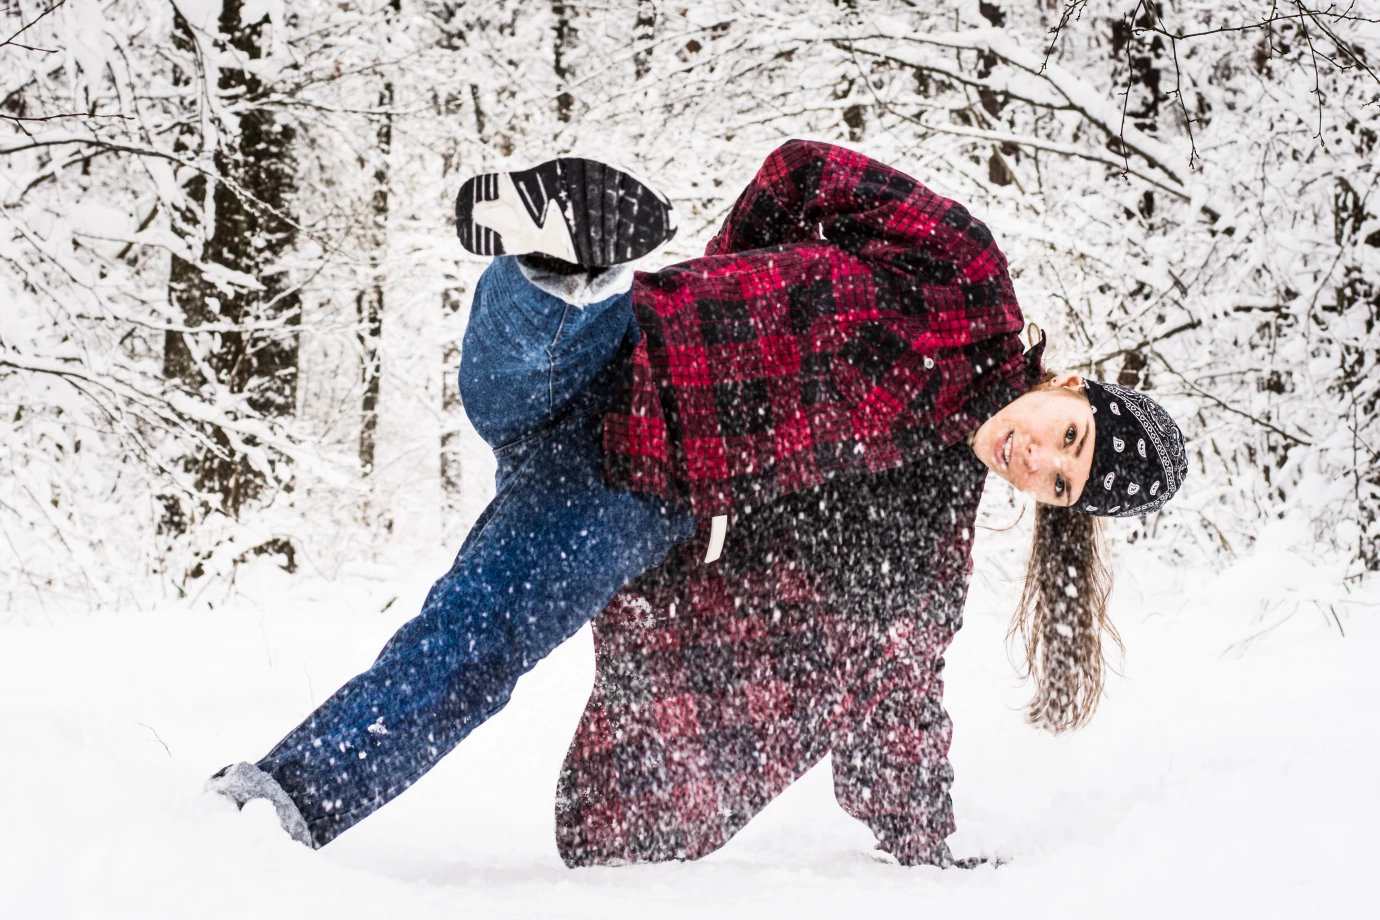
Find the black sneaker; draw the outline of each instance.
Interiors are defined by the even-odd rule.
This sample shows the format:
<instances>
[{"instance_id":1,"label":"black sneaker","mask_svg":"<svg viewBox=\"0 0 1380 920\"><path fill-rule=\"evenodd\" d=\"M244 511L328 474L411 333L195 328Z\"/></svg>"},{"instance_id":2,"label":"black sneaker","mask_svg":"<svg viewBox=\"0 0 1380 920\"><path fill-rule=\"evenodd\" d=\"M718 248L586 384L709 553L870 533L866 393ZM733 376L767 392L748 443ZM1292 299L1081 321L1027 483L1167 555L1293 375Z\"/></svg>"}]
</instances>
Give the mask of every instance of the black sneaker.
<instances>
[{"instance_id":1,"label":"black sneaker","mask_svg":"<svg viewBox=\"0 0 1380 920\"><path fill-rule=\"evenodd\" d=\"M675 217L668 199L627 173L594 160L570 157L554 159L527 170L476 175L461 186L456 203L457 232L464 248L479 255L542 253L580 266L601 267L630 262L648 254L675 235Z\"/></svg>"}]
</instances>

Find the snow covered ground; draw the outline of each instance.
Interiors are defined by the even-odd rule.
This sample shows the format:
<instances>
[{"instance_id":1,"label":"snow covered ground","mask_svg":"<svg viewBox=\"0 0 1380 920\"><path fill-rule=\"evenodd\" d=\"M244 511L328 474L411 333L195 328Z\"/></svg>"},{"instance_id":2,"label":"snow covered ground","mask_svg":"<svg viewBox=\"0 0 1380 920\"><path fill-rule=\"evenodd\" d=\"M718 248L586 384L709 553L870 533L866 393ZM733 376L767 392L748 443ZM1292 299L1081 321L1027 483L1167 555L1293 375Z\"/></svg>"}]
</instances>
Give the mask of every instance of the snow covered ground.
<instances>
[{"instance_id":1,"label":"snow covered ground","mask_svg":"<svg viewBox=\"0 0 1380 920\"><path fill-rule=\"evenodd\" d=\"M1345 638L1325 608L1291 599L1328 575L1284 550L1265 550L1225 574L1175 570L1151 561L1127 549L1113 606L1129 655L1092 727L1072 737L1050 738L1025 727L1019 708L1026 693L1012 677L1002 640L1014 585L998 577L979 577L970 598L968 620L949 656L947 703L955 721L956 855L993 854L1011 862L973 871L900 868L873 854L869 833L836 808L825 764L791 789L723 850L697 864L569 871L552 844L554 779L593 674L587 630L520 683L512 705L403 797L318 853L291 843L262 802L241 812L198 791L207 775L227 762L257 757L338 684L364 666L449 562L445 554L419 561L411 571L290 580L266 566L249 574L240 597L215 609L80 613L32 610L0 616L0 789L0 918L542 917L1208 917L1380 916L1375 827L1380 826L1380 632L1373 605L1338 609ZM984 535L1006 570L1019 568L1009 538ZM1238 643L1278 621L1283 624L1245 645Z\"/></svg>"}]
</instances>

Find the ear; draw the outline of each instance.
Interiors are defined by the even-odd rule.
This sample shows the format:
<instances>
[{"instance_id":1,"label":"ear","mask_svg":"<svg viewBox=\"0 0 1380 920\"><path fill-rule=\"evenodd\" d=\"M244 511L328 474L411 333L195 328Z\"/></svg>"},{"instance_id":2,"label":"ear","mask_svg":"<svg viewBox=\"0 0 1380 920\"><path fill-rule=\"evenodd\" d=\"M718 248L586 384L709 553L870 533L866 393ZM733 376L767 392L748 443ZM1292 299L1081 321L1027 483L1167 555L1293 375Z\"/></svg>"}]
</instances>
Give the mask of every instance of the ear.
<instances>
[{"instance_id":1,"label":"ear","mask_svg":"<svg viewBox=\"0 0 1380 920\"><path fill-rule=\"evenodd\" d=\"M1051 389L1060 388L1064 388L1078 391L1082 391L1084 387L1084 380L1079 374L1069 372L1067 373L1057 374L1044 385Z\"/></svg>"}]
</instances>

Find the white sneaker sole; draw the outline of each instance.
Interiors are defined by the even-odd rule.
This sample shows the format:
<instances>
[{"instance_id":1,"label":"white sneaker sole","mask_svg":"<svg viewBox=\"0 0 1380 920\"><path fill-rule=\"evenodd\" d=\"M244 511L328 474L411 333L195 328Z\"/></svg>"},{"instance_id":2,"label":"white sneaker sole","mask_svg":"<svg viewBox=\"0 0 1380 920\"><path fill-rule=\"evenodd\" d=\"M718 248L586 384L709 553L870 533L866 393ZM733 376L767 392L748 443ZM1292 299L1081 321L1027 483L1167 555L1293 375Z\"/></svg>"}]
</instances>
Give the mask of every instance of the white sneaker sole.
<instances>
[{"instance_id":1,"label":"white sneaker sole","mask_svg":"<svg viewBox=\"0 0 1380 920\"><path fill-rule=\"evenodd\" d=\"M466 249L480 255L540 253L587 267L604 267L633 261L651 252L674 236L677 224L669 200L627 172L590 159L565 156L526 170L478 175L463 183L456 201L457 233Z\"/></svg>"}]
</instances>

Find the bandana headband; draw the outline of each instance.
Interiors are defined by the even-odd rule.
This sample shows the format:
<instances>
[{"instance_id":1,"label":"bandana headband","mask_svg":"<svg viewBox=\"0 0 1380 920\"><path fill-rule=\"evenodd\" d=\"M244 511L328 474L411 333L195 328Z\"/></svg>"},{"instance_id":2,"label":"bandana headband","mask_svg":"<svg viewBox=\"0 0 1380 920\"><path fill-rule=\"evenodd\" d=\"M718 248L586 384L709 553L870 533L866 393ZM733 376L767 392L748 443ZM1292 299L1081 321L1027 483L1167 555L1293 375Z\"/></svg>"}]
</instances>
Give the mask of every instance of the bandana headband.
<instances>
[{"instance_id":1,"label":"bandana headband","mask_svg":"<svg viewBox=\"0 0 1380 920\"><path fill-rule=\"evenodd\" d=\"M1085 380L1086 392L1094 414L1094 448L1089 476L1074 510L1091 515L1117 517L1143 515L1159 510L1180 488L1188 470L1185 447L1181 431L1161 405L1141 392L1115 384Z\"/></svg>"}]
</instances>

